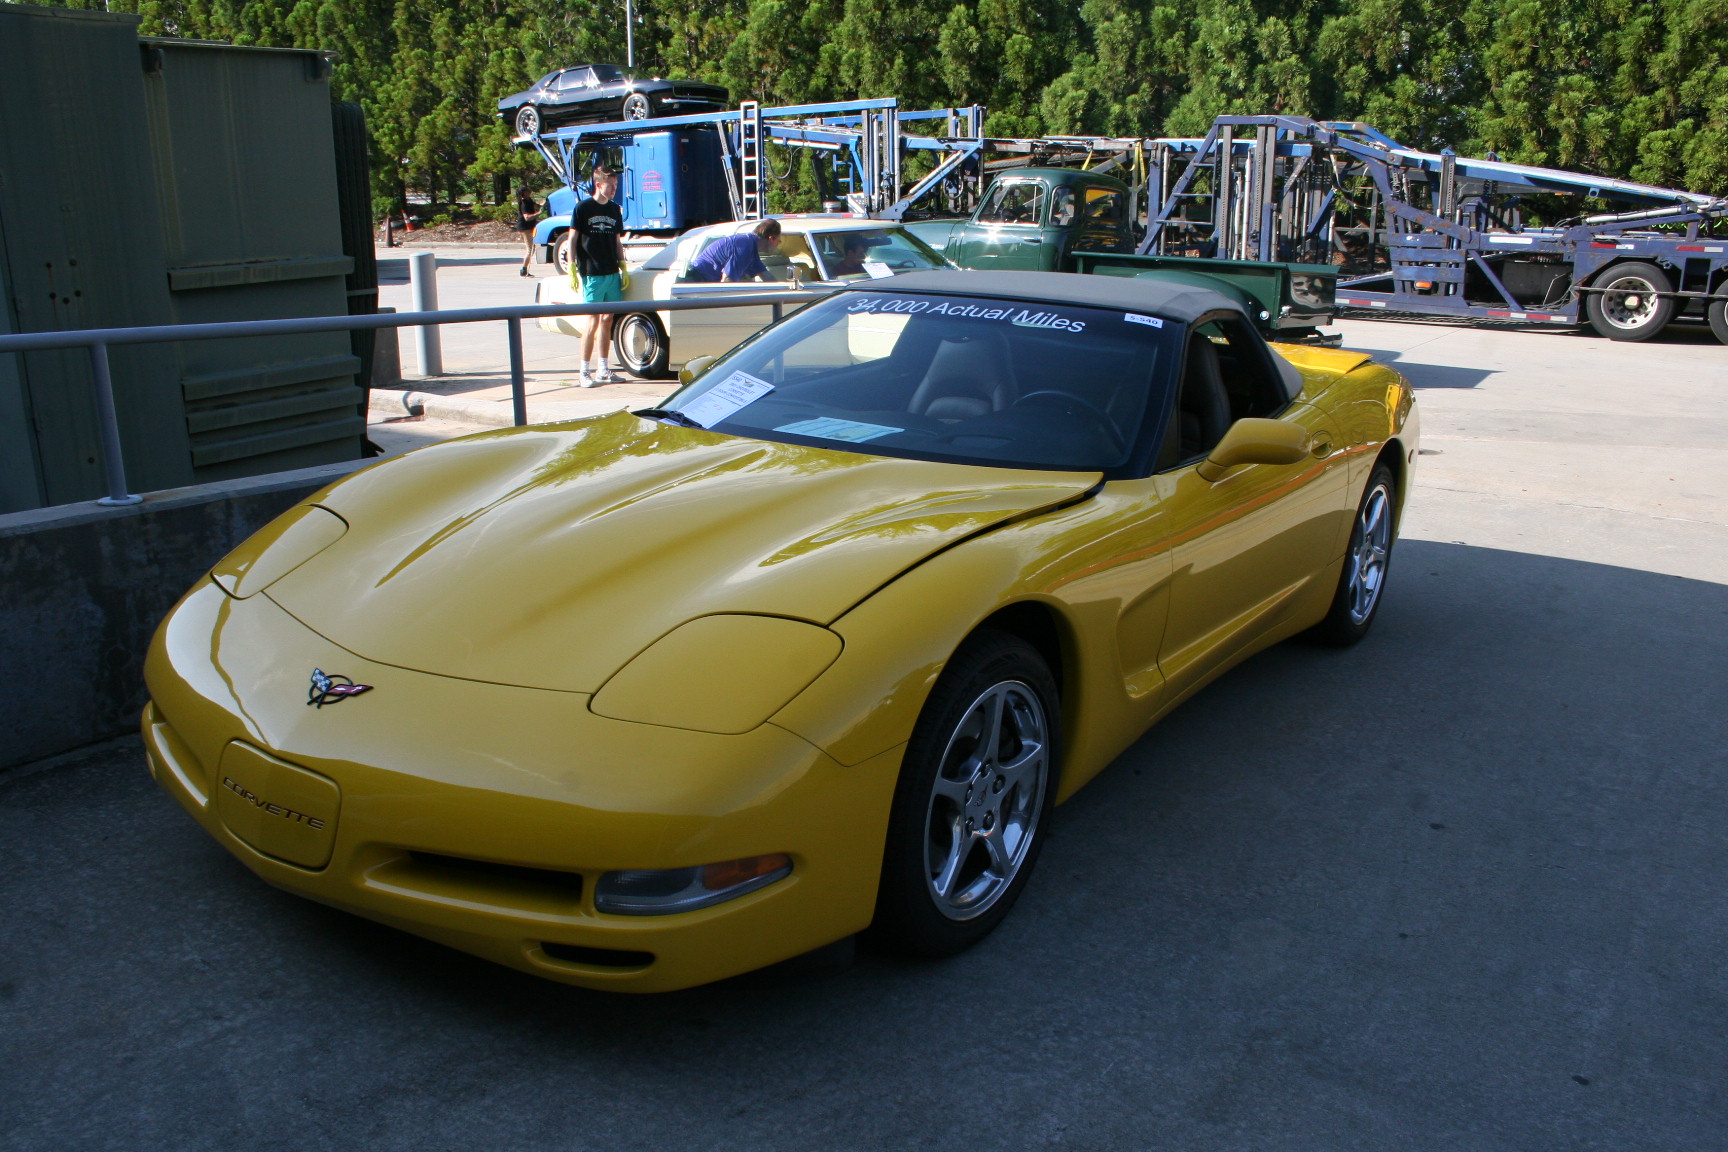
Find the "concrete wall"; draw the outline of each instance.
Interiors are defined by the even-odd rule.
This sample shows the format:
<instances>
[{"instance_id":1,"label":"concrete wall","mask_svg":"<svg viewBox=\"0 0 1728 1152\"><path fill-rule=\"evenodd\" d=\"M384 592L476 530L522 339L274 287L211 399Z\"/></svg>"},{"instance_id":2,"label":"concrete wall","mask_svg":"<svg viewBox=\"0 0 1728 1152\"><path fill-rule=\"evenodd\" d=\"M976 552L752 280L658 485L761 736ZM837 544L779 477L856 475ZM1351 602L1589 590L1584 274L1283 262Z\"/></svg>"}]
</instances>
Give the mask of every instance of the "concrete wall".
<instances>
[{"instance_id":1,"label":"concrete wall","mask_svg":"<svg viewBox=\"0 0 1728 1152\"><path fill-rule=\"evenodd\" d=\"M110 509L87 503L0 515L0 702L0 770L63 752L133 729L145 698L140 667L154 628L178 597L234 546L297 501L366 462L354 461L151 493L140 505Z\"/></svg>"}]
</instances>

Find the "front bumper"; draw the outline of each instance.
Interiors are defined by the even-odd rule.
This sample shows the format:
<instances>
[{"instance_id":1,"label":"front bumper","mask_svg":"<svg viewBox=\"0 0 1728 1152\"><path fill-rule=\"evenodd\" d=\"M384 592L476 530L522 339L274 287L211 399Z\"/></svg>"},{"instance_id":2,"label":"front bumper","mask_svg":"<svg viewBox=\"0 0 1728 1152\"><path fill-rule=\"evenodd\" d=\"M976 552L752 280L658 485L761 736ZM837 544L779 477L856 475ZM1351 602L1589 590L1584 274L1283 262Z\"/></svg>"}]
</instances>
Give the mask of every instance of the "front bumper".
<instances>
[{"instance_id":1,"label":"front bumper","mask_svg":"<svg viewBox=\"0 0 1728 1152\"><path fill-rule=\"evenodd\" d=\"M793 734L768 724L739 736L723 736L606 719L589 712L585 695L452 679L364 661L306 628L262 594L236 601L207 580L186 597L159 629L145 667L151 698L142 720L152 776L215 838L263 879L279 887L525 971L588 987L647 992L689 987L770 964L859 931L871 919L884 834L901 748L848 769ZM665 916L609 916L593 908L594 883L610 869L684 867L777 852L793 857L790 877L713 908ZM372 691L321 707L308 706L308 681L314 666L372 686Z\"/></svg>"}]
</instances>

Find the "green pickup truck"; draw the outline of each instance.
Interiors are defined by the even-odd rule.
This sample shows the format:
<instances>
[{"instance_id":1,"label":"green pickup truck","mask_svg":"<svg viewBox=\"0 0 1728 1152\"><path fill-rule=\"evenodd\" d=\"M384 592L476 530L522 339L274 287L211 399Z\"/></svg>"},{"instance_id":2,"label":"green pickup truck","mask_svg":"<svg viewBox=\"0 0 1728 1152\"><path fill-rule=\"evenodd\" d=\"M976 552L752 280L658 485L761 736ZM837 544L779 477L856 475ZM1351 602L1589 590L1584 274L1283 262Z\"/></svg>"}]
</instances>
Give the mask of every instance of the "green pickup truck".
<instances>
[{"instance_id":1,"label":"green pickup truck","mask_svg":"<svg viewBox=\"0 0 1728 1152\"><path fill-rule=\"evenodd\" d=\"M1001 174L992 181L971 218L911 222L902 226L960 267L978 270L1056 271L1186 281L1237 297L1268 338L1277 340L1318 339L1318 328L1336 315L1334 296L1337 268L1326 265L1288 264L1135 254L1130 186L1108 175L1075 169L1024 167Z\"/></svg>"},{"instance_id":2,"label":"green pickup truck","mask_svg":"<svg viewBox=\"0 0 1728 1152\"><path fill-rule=\"evenodd\" d=\"M1134 246L1129 224L1131 204L1129 185L1112 177L1073 169L1024 167L994 178L970 219L934 220L906 224L907 229L962 268L985 270L1076 271L1074 259L1078 253L1132 253Z\"/></svg>"}]
</instances>

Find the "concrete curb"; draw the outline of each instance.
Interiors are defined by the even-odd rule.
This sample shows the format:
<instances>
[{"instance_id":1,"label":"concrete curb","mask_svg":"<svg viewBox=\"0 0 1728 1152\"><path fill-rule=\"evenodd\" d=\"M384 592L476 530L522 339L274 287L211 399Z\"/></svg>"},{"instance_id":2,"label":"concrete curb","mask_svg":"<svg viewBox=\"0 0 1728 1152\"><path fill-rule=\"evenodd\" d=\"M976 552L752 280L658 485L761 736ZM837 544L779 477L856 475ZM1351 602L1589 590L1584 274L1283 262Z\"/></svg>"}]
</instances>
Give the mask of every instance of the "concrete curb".
<instances>
[{"instance_id":1,"label":"concrete curb","mask_svg":"<svg viewBox=\"0 0 1728 1152\"><path fill-rule=\"evenodd\" d=\"M508 427L514 424L509 401L471 400L408 390L401 391L372 389L369 409L392 417L423 416L432 419L491 427ZM567 401L529 401L529 423L550 423L601 415L627 408L650 406L654 401L643 397L624 397L598 395Z\"/></svg>"}]
</instances>

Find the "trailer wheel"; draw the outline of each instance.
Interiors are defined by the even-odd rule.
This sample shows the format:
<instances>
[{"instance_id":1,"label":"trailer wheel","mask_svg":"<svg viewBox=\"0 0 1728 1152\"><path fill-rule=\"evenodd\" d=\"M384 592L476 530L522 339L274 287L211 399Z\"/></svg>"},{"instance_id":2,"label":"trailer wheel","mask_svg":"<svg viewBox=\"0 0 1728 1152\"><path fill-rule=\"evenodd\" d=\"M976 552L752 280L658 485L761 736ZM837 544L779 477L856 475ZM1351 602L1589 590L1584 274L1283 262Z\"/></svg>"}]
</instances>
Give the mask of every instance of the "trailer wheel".
<instances>
[{"instance_id":1,"label":"trailer wheel","mask_svg":"<svg viewBox=\"0 0 1728 1152\"><path fill-rule=\"evenodd\" d=\"M1721 343L1728 345L1728 281L1724 281L1707 305L1707 318L1712 332Z\"/></svg>"},{"instance_id":2,"label":"trailer wheel","mask_svg":"<svg viewBox=\"0 0 1728 1152\"><path fill-rule=\"evenodd\" d=\"M620 317L614 328L614 341L620 363L631 373L644 379L663 379L668 377L669 340L657 317L650 314L634 313Z\"/></svg>"},{"instance_id":3,"label":"trailer wheel","mask_svg":"<svg viewBox=\"0 0 1728 1152\"><path fill-rule=\"evenodd\" d=\"M559 275L569 277L573 259L570 246L574 234L569 229L553 234L549 242L552 248L554 265Z\"/></svg>"},{"instance_id":4,"label":"trailer wheel","mask_svg":"<svg viewBox=\"0 0 1728 1152\"><path fill-rule=\"evenodd\" d=\"M1628 262L1613 266L1597 278L1594 291L1587 295L1586 312L1591 324L1600 335L1620 341L1643 341L1651 339L1665 328L1675 313L1675 299L1657 294L1673 291L1673 284L1667 273L1652 263Z\"/></svg>"}]
</instances>

